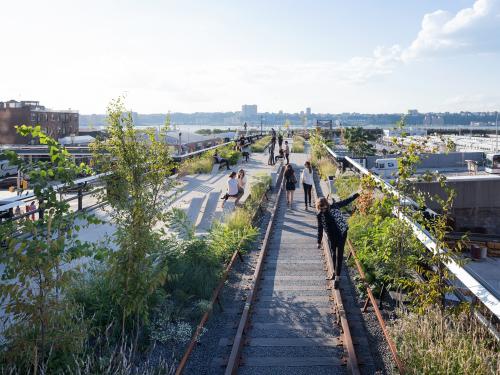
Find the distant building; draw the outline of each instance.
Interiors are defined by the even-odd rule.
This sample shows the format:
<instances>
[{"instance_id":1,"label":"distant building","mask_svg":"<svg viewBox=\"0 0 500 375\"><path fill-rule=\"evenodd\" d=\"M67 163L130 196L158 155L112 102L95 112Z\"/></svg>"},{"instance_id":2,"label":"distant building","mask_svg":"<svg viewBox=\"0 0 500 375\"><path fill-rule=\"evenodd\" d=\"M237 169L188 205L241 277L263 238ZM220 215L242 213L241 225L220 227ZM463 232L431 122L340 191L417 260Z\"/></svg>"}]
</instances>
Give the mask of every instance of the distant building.
<instances>
[{"instance_id":1,"label":"distant building","mask_svg":"<svg viewBox=\"0 0 500 375\"><path fill-rule=\"evenodd\" d=\"M410 116L419 115L419 111L415 109L409 109L407 114Z\"/></svg>"},{"instance_id":2,"label":"distant building","mask_svg":"<svg viewBox=\"0 0 500 375\"><path fill-rule=\"evenodd\" d=\"M77 111L68 110L60 111L47 109L40 105L38 101L19 101L12 100L5 102L0 102L0 144L34 144L36 141L21 136L16 132L15 125L24 125L31 126L40 125L43 131L49 136L55 139L78 135L79 125L79 115Z\"/></svg>"},{"instance_id":3,"label":"distant building","mask_svg":"<svg viewBox=\"0 0 500 375\"><path fill-rule=\"evenodd\" d=\"M251 118L257 116L257 105L242 105L241 116L243 118Z\"/></svg>"},{"instance_id":4,"label":"distant building","mask_svg":"<svg viewBox=\"0 0 500 375\"><path fill-rule=\"evenodd\" d=\"M306 116L309 117L311 116L311 109L312 108L308 107L306 109Z\"/></svg>"},{"instance_id":5,"label":"distant building","mask_svg":"<svg viewBox=\"0 0 500 375\"><path fill-rule=\"evenodd\" d=\"M444 125L444 119L442 116L438 115L430 114L426 114L423 120L423 125Z\"/></svg>"}]
</instances>

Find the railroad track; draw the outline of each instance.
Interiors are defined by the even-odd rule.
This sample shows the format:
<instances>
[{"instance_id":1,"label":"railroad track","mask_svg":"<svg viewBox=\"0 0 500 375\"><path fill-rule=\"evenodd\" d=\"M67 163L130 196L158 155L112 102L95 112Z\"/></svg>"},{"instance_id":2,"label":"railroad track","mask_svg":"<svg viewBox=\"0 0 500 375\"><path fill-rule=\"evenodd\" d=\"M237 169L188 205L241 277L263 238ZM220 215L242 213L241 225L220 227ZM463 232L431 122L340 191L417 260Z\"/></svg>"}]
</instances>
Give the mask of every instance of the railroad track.
<instances>
[{"instance_id":1,"label":"railroad track","mask_svg":"<svg viewBox=\"0 0 500 375\"><path fill-rule=\"evenodd\" d=\"M317 224L314 210L304 211L302 189L296 189L295 203L296 207L292 210L287 210L285 193L281 184L277 195L258 258L248 294L234 338L230 339L232 346L225 370L225 374L342 374L346 373L359 374L358 361L354 347L348 318L350 314L344 307L344 302L341 294L346 280L342 278L340 289L333 289L333 283L325 279L332 270L332 262L326 240L322 249L316 249L316 232Z\"/></svg>"}]
</instances>

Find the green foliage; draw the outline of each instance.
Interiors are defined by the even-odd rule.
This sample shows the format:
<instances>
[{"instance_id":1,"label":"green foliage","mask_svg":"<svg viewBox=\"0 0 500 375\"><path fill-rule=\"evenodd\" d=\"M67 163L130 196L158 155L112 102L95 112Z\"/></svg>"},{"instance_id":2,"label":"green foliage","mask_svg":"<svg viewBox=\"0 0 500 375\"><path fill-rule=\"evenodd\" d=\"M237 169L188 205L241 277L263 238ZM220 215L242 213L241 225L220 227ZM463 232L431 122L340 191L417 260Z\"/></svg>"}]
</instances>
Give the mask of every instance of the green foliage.
<instances>
[{"instance_id":1,"label":"green foliage","mask_svg":"<svg viewBox=\"0 0 500 375\"><path fill-rule=\"evenodd\" d=\"M326 157L323 157L317 161L316 166L319 172L320 176L323 180L327 180L329 176L335 176L337 171L337 167L336 166L330 158Z\"/></svg>"},{"instance_id":2,"label":"green foliage","mask_svg":"<svg viewBox=\"0 0 500 375\"><path fill-rule=\"evenodd\" d=\"M256 175L253 182L250 187L250 193L249 197L245 200L245 208L247 211L254 212L259 206L264 195L269 189L271 185L272 181L270 174L261 173Z\"/></svg>"},{"instance_id":3,"label":"green foliage","mask_svg":"<svg viewBox=\"0 0 500 375\"><path fill-rule=\"evenodd\" d=\"M291 151L294 152L299 153L303 153L304 151L305 143L305 139L302 137L297 135L293 137L293 141Z\"/></svg>"},{"instance_id":4,"label":"green foliage","mask_svg":"<svg viewBox=\"0 0 500 375\"><path fill-rule=\"evenodd\" d=\"M401 312L399 316L390 329L398 347L398 352L408 374L434 374L438 375L457 374L476 374L481 375L498 374L500 364L497 343L489 336L489 332L476 320L465 312L457 312L435 308L427 308L423 314Z\"/></svg>"},{"instance_id":5,"label":"green foliage","mask_svg":"<svg viewBox=\"0 0 500 375\"><path fill-rule=\"evenodd\" d=\"M367 215L355 214L349 218L349 236L355 246L357 256L363 267L367 281L376 294L380 292L383 285L388 289L396 290L403 288L411 278L411 267L423 251L423 247L413 235L409 227L403 224L396 218L389 216L383 216L373 213ZM399 238L404 240L403 248L404 254L399 253Z\"/></svg>"},{"instance_id":6,"label":"green foliage","mask_svg":"<svg viewBox=\"0 0 500 375\"><path fill-rule=\"evenodd\" d=\"M202 155L202 156L189 159L186 160L181 163L178 169L178 173L182 176L187 175L191 175L201 173L210 173L212 170L214 162L213 157L209 157L208 155Z\"/></svg>"},{"instance_id":7,"label":"green foliage","mask_svg":"<svg viewBox=\"0 0 500 375\"><path fill-rule=\"evenodd\" d=\"M204 135L219 134L227 132L227 130L221 129L215 128L217 129L200 129L195 131L196 134Z\"/></svg>"},{"instance_id":8,"label":"green foliage","mask_svg":"<svg viewBox=\"0 0 500 375\"><path fill-rule=\"evenodd\" d=\"M212 170L214 162L214 157L215 150L203 152L201 156L185 160L179 165L178 172L181 176L202 173L210 173ZM241 156L240 152L234 149L233 145L227 145L222 147L218 147L217 151L220 156L228 160L230 165L235 165L238 161Z\"/></svg>"},{"instance_id":9,"label":"green foliage","mask_svg":"<svg viewBox=\"0 0 500 375\"><path fill-rule=\"evenodd\" d=\"M0 223L0 235L7 245L0 253L0 262L4 267L0 289L2 303L9 318L2 345L1 361L9 366L14 363L21 372L46 371L69 355L73 349L76 353L81 347L85 321L77 322L72 319L78 312L78 307L68 303L62 296L78 271L77 265L84 256L92 256L94 250L90 244L82 242L77 238L78 230L86 225L100 223L94 217L85 213L71 211L68 203L59 199L59 192L53 187L57 183L65 183L69 187L73 187L73 180L80 174L89 173L88 169L83 165L76 165L66 149L42 132L39 126L29 127L23 125L17 128L19 134L38 139L41 145L48 145L50 160L25 163L12 152L7 153L11 163L17 165L28 176L39 207L43 212L42 216L33 221L26 219L14 223L9 221Z\"/></svg>"},{"instance_id":10,"label":"green foliage","mask_svg":"<svg viewBox=\"0 0 500 375\"><path fill-rule=\"evenodd\" d=\"M131 113L125 111L122 99L110 103L108 110L108 132L109 136L106 140L97 142L94 147L94 156L103 171L113 172L113 179L108 180L108 185L119 184L127 199L109 200L111 209L109 213L116 226L115 241L118 249L109 255L109 276L113 281L112 299L120 308L122 314L121 321L121 340L133 336L136 343L140 332L140 328L149 318L149 299L165 281L167 276L167 269L164 262L156 260L155 254L161 253L165 233L163 229L168 219L166 215L169 205L169 200L165 198L167 193L174 186L172 180L168 179L173 168L168 146L165 141L167 128L161 128L158 138L153 131L147 131L145 136L138 133L134 126ZM129 325L133 326L131 334L125 330Z\"/></svg>"},{"instance_id":11,"label":"green foliage","mask_svg":"<svg viewBox=\"0 0 500 375\"><path fill-rule=\"evenodd\" d=\"M359 190L361 182L361 179L355 175L342 174L336 178L334 184L337 194L341 200L345 199L352 195L354 191L355 192Z\"/></svg>"},{"instance_id":12,"label":"green foliage","mask_svg":"<svg viewBox=\"0 0 500 375\"><path fill-rule=\"evenodd\" d=\"M268 145L271 140L271 136L264 136L266 137L261 138L252 144L251 147L252 152L262 152L264 151L266 146Z\"/></svg>"},{"instance_id":13,"label":"green foliage","mask_svg":"<svg viewBox=\"0 0 500 375\"><path fill-rule=\"evenodd\" d=\"M252 213L246 210L241 209L237 209L228 216L223 223L215 222L208 236L208 245L211 251L219 258L226 262L230 259L234 251L239 251L241 254L247 252L251 243L255 240L258 234L258 230L252 224Z\"/></svg>"},{"instance_id":14,"label":"green foliage","mask_svg":"<svg viewBox=\"0 0 500 375\"><path fill-rule=\"evenodd\" d=\"M344 143L347 147L349 151L356 156L361 156L374 155L375 153L374 147L369 143L369 134L361 127L354 128L346 128L343 135Z\"/></svg>"}]
</instances>

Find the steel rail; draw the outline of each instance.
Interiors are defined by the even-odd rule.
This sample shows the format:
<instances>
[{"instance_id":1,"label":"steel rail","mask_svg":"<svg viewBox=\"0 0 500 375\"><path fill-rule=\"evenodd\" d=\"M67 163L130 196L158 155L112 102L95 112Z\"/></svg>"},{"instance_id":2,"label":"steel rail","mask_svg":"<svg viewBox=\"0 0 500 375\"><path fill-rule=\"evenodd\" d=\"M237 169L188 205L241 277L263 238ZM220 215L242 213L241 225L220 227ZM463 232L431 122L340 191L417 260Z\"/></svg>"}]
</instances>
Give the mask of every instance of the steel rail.
<instances>
[{"instance_id":1,"label":"steel rail","mask_svg":"<svg viewBox=\"0 0 500 375\"><path fill-rule=\"evenodd\" d=\"M233 343L231 351L225 371L225 375L236 374L240 360L241 352L244 342L244 335L249 323L251 313L258 288L262 271L264 265L263 261L267 253L270 238L277 210L283 189L283 184L281 180L284 168L281 168L280 177L278 180L279 190L276 195L276 199L271 212L271 216L268 224L253 276L253 284L247 297L241 317Z\"/></svg>"},{"instance_id":2,"label":"steel rail","mask_svg":"<svg viewBox=\"0 0 500 375\"><path fill-rule=\"evenodd\" d=\"M218 302L222 310L219 300L220 302L219 295L223 288L231 270L238 256L242 262L244 260L238 250L235 250L228 264L218 285L213 293L207 310L203 315L192 337L190 342L183 355L176 370L175 374L180 375L182 374L188 362L190 355L195 348L199 337L202 332L203 328L208 320L216 302ZM253 223L258 217L260 207L262 206L264 199L268 200L265 192L259 204L257 209L252 218Z\"/></svg>"},{"instance_id":3,"label":"steel rail","mask_svg":"<svg viewBox=\"0 0 500 375\"><path fill-rule=\"evenodd\" d=\"M350 252L354 260L363 284L366 288L367 293L370 301L373 307L378 321L383 333L392 355L394 361L400 373L401 374L405 374L405 370L404 366L397 353L397 348L388 331L386 326L385 321L381 313L376 300L371 289L366 281L366 277L359 261L357 258L354 247L350 239L347 240L347 241Z\"/></svg>"},{"instance_id":4,"label":"steel rail","mask_svg":"<svg viewBox=\"0 0 500 375\"><path fill-rule=\"evenodd\" d=\"M356 352L352 338L346 312L344 307L340 290L340 285L336 290L333 286L333 282L330 280L331 292L334 301L335 301L337 316L340 321L343 335L343 345L347 354L347 364L350 374L351 375L359 375L360 373ZM322 242L322 247L329 274L334 275L334 266L329 243L328 234L324 230ZM316 190L316 185L314 182L313 187L313 191L316 201L319 197Z\"/></svg>"}]
</instances>

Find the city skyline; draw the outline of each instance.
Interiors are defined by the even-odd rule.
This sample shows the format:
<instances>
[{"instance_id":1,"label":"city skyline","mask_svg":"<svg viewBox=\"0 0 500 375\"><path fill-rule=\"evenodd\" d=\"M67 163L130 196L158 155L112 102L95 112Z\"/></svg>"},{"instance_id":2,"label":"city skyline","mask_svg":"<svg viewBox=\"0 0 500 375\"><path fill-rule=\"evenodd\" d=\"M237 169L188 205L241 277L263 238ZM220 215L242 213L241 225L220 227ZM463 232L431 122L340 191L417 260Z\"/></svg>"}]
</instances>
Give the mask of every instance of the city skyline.
<instances>
[{"instance_id":1,"label":"city skyline","mask_svg":"<svg viewBox=\"0 0 500 375\"><path fill-rule=\"evenodd\" d=\"M260 112L300 112L311 106L313 113L400 113L416 107L422 112L494 111L500 109L500 71L500 0L385 1L382 5L365 0L346 4L339 1L315 1L308 4L298 1L283 3L258 1L250 3L222 1L215 3L192 1L143 2L79 1L69 3L57 0L42 4L34 1L10 2L2 5L3 12L10 16L0 25L6 59L0 61L3 74L0 89L0 100L38 100L53 108L74 108L84 114L103 113L109 100L125 94L127 106L138 113L195 112L221 112L238 111L244 103L258 103Z\"/></svg>"}]
</instances>

